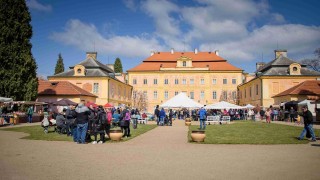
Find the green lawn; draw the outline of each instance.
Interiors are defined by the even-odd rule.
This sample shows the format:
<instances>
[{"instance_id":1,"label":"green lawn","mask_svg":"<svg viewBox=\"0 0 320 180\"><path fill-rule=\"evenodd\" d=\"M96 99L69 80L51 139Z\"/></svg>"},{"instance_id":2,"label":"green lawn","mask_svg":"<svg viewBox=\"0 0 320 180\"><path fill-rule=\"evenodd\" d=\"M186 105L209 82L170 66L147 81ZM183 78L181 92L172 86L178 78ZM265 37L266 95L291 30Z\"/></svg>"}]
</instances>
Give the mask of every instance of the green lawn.
<instances>
[{"instance_id":1,"label":"green lawn","mask_svg":"<svg viewBox=\"0 0 320 180\"><path fill-rule=\"evenodd\" d=\"M238 121L234 123L226 125L208 125L205 132L206 136L204 144L305 144L309 142L308 140L304 140L300 141L296 139L300 134L303 128L301 127L297 127L272 123L270 124L258 122L246 121ZM191 130L198 130L199 126L190 126L189 131L189 140L191 143L191 135L190 137ZM320 134L320 130L315 130L316 135Z\"/></svg>"},{"instance_id":2,"label":"green lawn","mask_svg":"<svg viewBox=\"0 0 320 180\"><path fill-rule=\"evenodd\" d=\"M43 128L38 125L36 126L14 127L15 128L0 129L6 131L24 132L29 134L29 135L22 138L23 139L37 140L54 141L73 141L72 137L65 136L67 135L65 134L60 135L54 131L53 127L49 129L49 133L47 134L44 133ZM156 125L147 125L139 124L137 129L130 128L131 130L131 137L127 138L123 138L122 142L123 141L126 141L136 137L144 133L157 127ZM108 138L106 142L112 142ZM91 139L94 139L93 135ZM99 136L98 134L98 138L99 140Z\"/></svg>"}]
</instances>

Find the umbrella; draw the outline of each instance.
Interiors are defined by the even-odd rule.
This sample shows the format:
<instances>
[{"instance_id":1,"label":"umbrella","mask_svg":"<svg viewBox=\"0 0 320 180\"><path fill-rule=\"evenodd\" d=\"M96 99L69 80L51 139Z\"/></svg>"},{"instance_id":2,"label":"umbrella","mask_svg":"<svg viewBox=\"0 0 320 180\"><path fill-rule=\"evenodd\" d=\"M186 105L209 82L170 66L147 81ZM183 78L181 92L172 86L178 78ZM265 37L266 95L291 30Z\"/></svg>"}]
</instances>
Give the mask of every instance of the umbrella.
<instances>
[{"instance_id":1,"label":"umbrella","mask_svg":"<svg viewBox=\"0 0 320 180\"><path fill-rule=\"evenodd\" d=\"M106 108L112 108L114 106L108 103L103 106Z\"/></svg>"},{"instance_id":2,"label":"umbrella","mask_svg":"<svg viewBox=\"0 0 320 180\"><path fill-rule=\"evenodd\" d=\"M88 102L87 101L86 106L89 107L92 105L93 108L97 108L98 106L98 105L92 102Z\"/></svg>"},{"instance_id":3,"label":"umbrella","mask_svg":"<svg viewBox=\"0 0 320 180\"><path fill-rule=\"evenodd\" d=\"M53 105L64 106L72 105L76 105L78 104L68 99L62 99L58 101L52 104L55 104Z\"/></svg>"}]
</instances>

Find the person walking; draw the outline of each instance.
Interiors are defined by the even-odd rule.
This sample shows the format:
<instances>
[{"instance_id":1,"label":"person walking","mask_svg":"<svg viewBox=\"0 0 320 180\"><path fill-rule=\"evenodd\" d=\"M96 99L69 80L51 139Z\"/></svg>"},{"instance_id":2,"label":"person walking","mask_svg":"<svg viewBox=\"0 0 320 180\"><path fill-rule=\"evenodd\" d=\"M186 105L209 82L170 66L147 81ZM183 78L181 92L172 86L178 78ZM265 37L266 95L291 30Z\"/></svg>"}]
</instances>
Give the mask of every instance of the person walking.
<instances>
[{"instance_id":1,"label":"person walking","mask_svg":"<svg viewBox=\"0 0 320 180\"><path fill-rule=\"evenodd\" d=\"M28 123L32 123L32 117L34 112L33 107L34 106L30 106L27 111L28 119Z\"/></svg>"},{"instance_id":2,"label":"person walking","mask_svg":"<svg viewBox=\"0 0 320 180\"><path fill-rule=\"evenodd\" d=\"M294 122L295 120L296 112L293 107L291 107L289 112L290 116L290 122Z\"/></svg>"},{"instance_id":3,"label":"person walking","mask_svg":"<svg viewBox=\"0 0 320 180\"><path fill-rule=\"evenodd\" d=\"M268 108L265 114L266 118L266 123L271 123L271 110L272 109Z\"/></svg>"},{"instance_id":4,"label":"person walking","mask_svg":"<svg viewBox=\"0 0 320 180\"><path fill-rule=\"evenodd\" d=\"M130 120L131 116L130 118L130 112L127 106L126 109L125 107L121 113L121 114L120 118L122 122L119 124L121 124L121 128L124 130L124 134L123 137L128 137L132 136L130 134L130 122L131 118Z\"/></svg>"},{"instance_id":5,"label":"person walking","mask_svg":"<svg viewBox=\"0 0 320 180\"><path fill-rule=\"evenodd\" d=\"M202 106L199 112L200 124L200 130L205 130L206 126L205 119L206 121L206 115L207 115L206 111Z\"/></svg>"},{"instance_id":6,"label":"person walking","mask_svg":"<svg viewBox=\"0 0 320 180\"><path fill-rule=\"evenodd\" d=\"M155 120L157 121L157 125L159 125L160 115L159 105L157 105L155 110L154 113Z\"/></svg>"},{"instance_id":7,"label":"person walking","mask_svg":"<svg viewBox=\"0 0 320 180\"><path fill-rule=\"evenodd\" d=\"M91 113L89 109L83 104L85 103L84 100L81 100L81 101L75 110L77 119L76 118L77 124L77 136L78 144L85 144L85 139L87 131L89 118L90 113Z\"/></svg>"},{"instance_id":8,"label":"person walking","mask_svg":"<svg viewBox=\"0 0 320 180\"><path fill-rule=\"evenodd\" d=\"M303 140L305 135L307 132L307 130L310 134L312 138L311 141L314 142L316 141L315 132L314 134L313 127L313 117L311 112L309 111L307 106L303 107L302 110L303 111L302 115L304 119L304 128L301 133L299 137L298 136L298 140Z\"/></svg>"}]
</instances>

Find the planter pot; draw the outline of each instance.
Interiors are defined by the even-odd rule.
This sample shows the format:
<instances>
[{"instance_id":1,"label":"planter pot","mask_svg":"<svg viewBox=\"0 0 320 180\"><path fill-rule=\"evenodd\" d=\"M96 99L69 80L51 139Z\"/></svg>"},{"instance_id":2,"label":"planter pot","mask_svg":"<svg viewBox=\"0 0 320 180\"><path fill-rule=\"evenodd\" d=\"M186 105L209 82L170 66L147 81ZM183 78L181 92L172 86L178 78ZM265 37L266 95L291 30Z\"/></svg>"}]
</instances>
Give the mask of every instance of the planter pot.
<instances>
[{"instance_id":1,"label":"planter pot","mask_svg":"<svg viewBox=\"0 0 320 180\"><path fill-rule=\"evenodd\" d=\"M187 122L191 122L191 119L189 118L185 118L186 123Z\"/></svg>"},{"instance_id":2,"label":"planter pot","mask_svg":"<svg viewBox=\"0 0 320 180\"><path fill-rule=\"evenodd\" d=\"M190 126L191 125L191 121L186 121L185 124L186 126Z\"/></svg>"},{"instance_id":3,"label":"planter pot","mask_svg":"<svg viewBox=\"0 0 320 180\"><path fill-rule=\"evenodd\" d=\"M192 131L191 135L192 141L197 142L204 142L205 136L206 138L205 131Z\"/></svg>"},{"instance_id":4,"label":"planter pot","mask_svg":"<svg viewBox=\"0 0 320 180\"><path fill-rule=\"evenodd\" d=\"M122 132L122 130L110 130L110 139L113 141L120 141L123 135Z\"/></svg>"}]
</instances>

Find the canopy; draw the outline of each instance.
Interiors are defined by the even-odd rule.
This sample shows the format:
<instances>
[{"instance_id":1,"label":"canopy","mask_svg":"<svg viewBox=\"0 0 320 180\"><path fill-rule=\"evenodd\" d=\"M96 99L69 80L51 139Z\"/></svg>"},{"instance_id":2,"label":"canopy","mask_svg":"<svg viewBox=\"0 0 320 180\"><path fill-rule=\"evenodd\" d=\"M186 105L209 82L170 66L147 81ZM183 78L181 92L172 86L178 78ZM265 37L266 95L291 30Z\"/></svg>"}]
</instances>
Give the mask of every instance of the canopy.
<instances>
[{"instance_id":1,"label":"canopy","mask_svg":"<svg viewBox=\"0 0 320 180\"><path fill-rule=\"evenodd\" d=\"M106 108L112 108L114 106L108 103L103 106Z\"/></svg>"},{"instance_id":2,"label":"canopy","mask_svg":"<svg viewBox=\"0 0 320 180\"><path fill-rule=\"evenodd\" d=\"M205 109L243 109L243 107L233 104L223 101L216 103L205 106Z\"/></svg>"},{"instance_id":3,"label":"canopy","mask_svg":"<svg viewBox=\"0 0 320 180\"><path fill-rule=\"evenodd\" d=\"M199 103L198 103L191 99L184 93L179 93L179 94L170 99L164 103L160 105L160 107L169 108L199 108L204 106Z\"/></svg>"},{"instance_id":4,"label":"canopy","mask_svg":"<svg viewBox=\"0 0 320 180\"><path fill-rule=\"evenodd\" d=\"M310 105L310 101L306 99L307 100L304 100L298 103L298 105Z\"/></svg>"},{"instance_id":5,"label":"canopy","mask_svg":"<svg viewBox=\"0 0 320 180\"><path fill-rule=\"evenodd\" d=\"M0 97L0 102L10 102L14 100L12 98Z\"/></svg>"},{"instance_id":6,"label":"canopy","mask_svg":"<svg viewBox=\"0 0 320 180\"><path fill-rule=\"evenodd\" d=\"M62 99L54 103L54 105L65 106L72 105L76 105L78 104L68 99Z\"/></svg>"},{"instance_id":7,"label":"canopy","mask_svg":"<svg viewBox=\"0 0 320 180\"><path fill-rule=\"evenodd\" d=\"M255 107L256 106L250 105L252 104L248 104L245 106L243 107L246 108L251 109Z\"/></svg>"}]
</instances>

